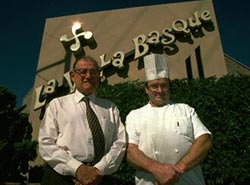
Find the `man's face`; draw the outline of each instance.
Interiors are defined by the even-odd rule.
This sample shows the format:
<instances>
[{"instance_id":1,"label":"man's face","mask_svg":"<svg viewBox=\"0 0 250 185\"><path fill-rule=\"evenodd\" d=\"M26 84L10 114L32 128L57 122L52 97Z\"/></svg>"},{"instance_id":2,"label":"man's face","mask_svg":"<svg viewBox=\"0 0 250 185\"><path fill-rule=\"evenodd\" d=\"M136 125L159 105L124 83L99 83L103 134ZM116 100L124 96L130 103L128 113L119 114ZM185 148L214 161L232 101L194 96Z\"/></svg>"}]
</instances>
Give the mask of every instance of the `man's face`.
<instances>
[{"instance_id":1,"label":"man's face","mask_svg":"<svg viewBox=\"0 0 250 185\"><path fill-rule=\"evenodd\" d=\"M147 86L145 89L147 94L148 94L150 101L151 105L155 107L160 107L165 105L170 99L170 89L169 91L170 84L169 79L165 78L160 78L162 79L151 80L147 82Z\"/></svg>"},{"instance_id":2,"label":"man's face","mask_svg":"<svg viewBox=\"0 0 250 185\"><path fill-rule=\"evenodd\" d=\"M75 83L76 87L79 91L85 95L89 95L95 92L99 85L100 81L100 76L99 72L95 63L90 61L86 61L82 59L80 60L79 60L76 66L76 69L70 73L72 81Z\"/></svg>"}]
</instances>

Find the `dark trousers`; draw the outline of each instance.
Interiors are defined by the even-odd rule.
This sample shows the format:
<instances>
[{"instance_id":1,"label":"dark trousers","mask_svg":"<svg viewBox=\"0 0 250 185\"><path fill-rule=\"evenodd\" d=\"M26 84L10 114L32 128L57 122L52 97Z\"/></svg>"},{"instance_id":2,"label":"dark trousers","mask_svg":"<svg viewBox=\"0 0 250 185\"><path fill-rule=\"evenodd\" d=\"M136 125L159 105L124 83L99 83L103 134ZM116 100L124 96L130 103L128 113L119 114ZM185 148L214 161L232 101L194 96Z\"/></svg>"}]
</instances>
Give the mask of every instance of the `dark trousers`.
<instances>
[{"instance_id":1,"label":"dark trousers","mask_svg":"<svg viewBox=\"0 0 250 185\"><path fill-rule=\"evenodd\" d=\"M45 168L43 177L40 185L74 185L73 178L72 176L65 176L58 173L52 168L48 165L46 165ZM112 176L103 176L102 180L100 184L101 185L117 185L120 183L117 183L115 179L112 178Z\"/></svg>"},{"instance_id":2,"label":"dark trousers","mask_svg":"<svg viewBox=\"0 0 250 185\"><path fill-rule=\"evenodd\" d=\"M46 165L45 168L43 177L41 183L41 185L74 185L75 183L73 181L73 177L71 176L65 176L58 173L52 168L48 165Z\"/></svg>"}]
</instances>

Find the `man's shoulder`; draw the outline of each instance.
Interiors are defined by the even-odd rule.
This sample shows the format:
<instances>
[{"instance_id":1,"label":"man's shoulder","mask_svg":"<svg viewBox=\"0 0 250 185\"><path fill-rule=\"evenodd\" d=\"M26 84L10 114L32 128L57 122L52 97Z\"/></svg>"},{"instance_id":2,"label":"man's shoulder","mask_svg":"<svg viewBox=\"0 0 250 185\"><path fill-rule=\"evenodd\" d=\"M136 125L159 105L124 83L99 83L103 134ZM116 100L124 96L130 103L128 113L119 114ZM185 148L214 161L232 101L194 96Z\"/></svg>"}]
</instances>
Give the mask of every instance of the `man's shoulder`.
<instances>
[{"instance_id":1,"label":"man's shoulder","mask_svg":"<svg viewBox=\"0 0 250 185\"><path fill-rule=\"evenodd\" d=\"M172 103L171 102L170 107L174 108L183 109L192 109L192 108L189 104L185 103Z\"/></svg>"},{"instance_id":2,"label":"man's shoulder","mask_svg":"<svg viewBox=\"0 0 250 185\"><path fill-rule=\"evenodd\" d=\"M148 109L148 104L145 105L136 109L131 110L130 113L133 114L140 114Z\"/></svg>"},{"instance_id":3,"label":"man's shoulder","mask_svg":"<svg viewBox=\"0 0 250 185\"><path fill-rule=\"evenodd\" d=\"M172 102L171 101L170 106L175 107L185 108L190 107L189 105L185 103L180 103Z\"/></svg>"},{"instance_id":4,"label":"man's shoulder","mask_svg":"<svg viewBox=\"0 0 250 185\"><path fill-rule=\"evenodd\" d=\"M168 109L174 112L179 112L185 114L189 114L194 111L194 108L189 105L190 104L184 103L173 103L170 105L170 109Z\"/></svg>"},{"instance_id":5,"label":"man's shoulder","mask_svg":"<svg viewBox=\"0 0 250 185\"><path fill-rule=\"evenodd\" d=\"M72 101L74 94L75 93L71 93L69 94L65 94L67 95L60 96L53 98L50 102L50 104L57 103L61 103L66 101L70 101L68 100Z\"/></svg>"}]
</instances>

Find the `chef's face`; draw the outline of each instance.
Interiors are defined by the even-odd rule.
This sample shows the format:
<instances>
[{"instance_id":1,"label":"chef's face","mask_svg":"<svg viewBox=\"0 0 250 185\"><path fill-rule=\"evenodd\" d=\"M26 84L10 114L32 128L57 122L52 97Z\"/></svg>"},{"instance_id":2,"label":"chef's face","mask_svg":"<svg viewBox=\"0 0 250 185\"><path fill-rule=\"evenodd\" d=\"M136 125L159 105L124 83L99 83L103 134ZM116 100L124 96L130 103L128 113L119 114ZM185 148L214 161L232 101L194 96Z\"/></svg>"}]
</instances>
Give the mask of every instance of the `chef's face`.
<instances>
[{"instance_id":1,"label":"chef's face","mask_svg":"<svg viewBox=\"0 0 250 185\"><path fill-rule=\"evenodd\" d=\"M160 107L166 105L166 104L170 99L170 91L169 86L170 88L170 82L168 78L160 78L162 79L150 80L147 82L145 90L149 97L151 105L155 107Z\"/></svg>"}]
</instances>

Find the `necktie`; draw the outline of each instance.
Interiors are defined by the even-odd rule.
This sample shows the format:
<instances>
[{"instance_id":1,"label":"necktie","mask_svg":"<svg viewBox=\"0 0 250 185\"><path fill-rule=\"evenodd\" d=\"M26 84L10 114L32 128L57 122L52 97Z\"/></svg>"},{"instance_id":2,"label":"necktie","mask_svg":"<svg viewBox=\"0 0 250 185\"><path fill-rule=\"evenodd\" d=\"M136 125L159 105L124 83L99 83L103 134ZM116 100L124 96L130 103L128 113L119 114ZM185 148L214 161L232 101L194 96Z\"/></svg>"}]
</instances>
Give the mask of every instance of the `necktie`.
<instances>
[{"instance_id":1,"label":"necktie","mask_svg":"<svg viewBox=\"0 0 250 185\"><path fill-rule=\"evenodd\" d=\"M94 145L94 159L93 163L95 164L96 163L104 156L105 144L104 135L98 119L95 113L91 107L90 106L89 99L86 95L83 99L86 105L86 112L87 118L91 132L92 132L93 141Z\"/></svg>"}]
</instances>

